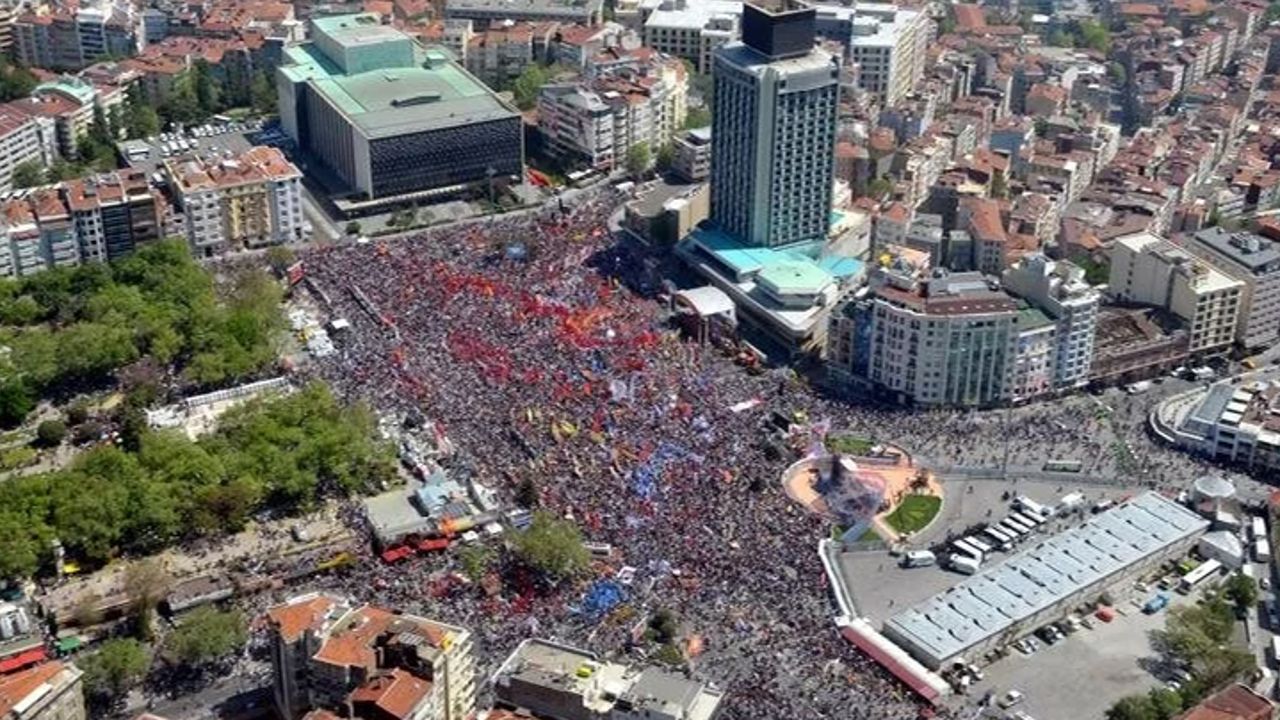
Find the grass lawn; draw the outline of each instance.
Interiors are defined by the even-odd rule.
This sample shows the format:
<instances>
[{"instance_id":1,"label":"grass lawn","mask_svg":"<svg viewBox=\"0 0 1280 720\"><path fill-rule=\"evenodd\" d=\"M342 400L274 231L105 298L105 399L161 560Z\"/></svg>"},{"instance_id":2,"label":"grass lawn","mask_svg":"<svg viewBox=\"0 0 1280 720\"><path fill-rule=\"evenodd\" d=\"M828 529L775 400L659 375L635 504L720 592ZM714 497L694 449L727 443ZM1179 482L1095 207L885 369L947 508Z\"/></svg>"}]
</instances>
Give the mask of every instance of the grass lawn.
<instances>
[{"instance_id":1,"label":"grass lawn","mask_svg":"<svg viewBox=\"0 0 1280 720\"><path fill-rule=\"evenodd\" d=\"M886 519L887 524L900 533L916 532L928 525L940 510L942 501L940 497L929 495L908 495Z\"/></svg>"},{"instance_id":2,"label":"grass lawn","mask_svg":"<svg viewBox=\"0 0 1280 720\"><path fill-rule=\"evenodd\" d=\"M827 450L833 453L861 456L869 455L874 445L871 440L853 435L833 435L826 438L825 443Z\"/></svg>"}]
</instances>

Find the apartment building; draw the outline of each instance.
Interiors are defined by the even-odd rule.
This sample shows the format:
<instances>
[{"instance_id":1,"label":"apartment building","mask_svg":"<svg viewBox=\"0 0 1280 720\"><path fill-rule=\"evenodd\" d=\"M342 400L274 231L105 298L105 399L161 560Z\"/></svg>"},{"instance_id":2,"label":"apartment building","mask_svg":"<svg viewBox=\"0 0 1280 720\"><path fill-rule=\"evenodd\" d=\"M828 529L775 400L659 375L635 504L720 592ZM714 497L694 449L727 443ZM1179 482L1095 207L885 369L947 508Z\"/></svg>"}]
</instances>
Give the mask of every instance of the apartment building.
<instances>
[{"instance_id":1,"label":"apartment building","mask_svg":"<svg viewBox=\"0 0 1280 720\"><path fill-rule=\"evenodd\" d=\"M271 631L275 705L280 718L295 720L311 712L343 711L345 717L373 720L466 720L475 714L475 671L472 634L464 628L368 605L357 606L348 599L328 594L312 593L291 599L267 611Z\"/></svg>"},{"instance_id":2,"label":"apartment building","mask_svg":"<svg viewBox=\"0 0 1280 720\"><path fill-rule=\"evenodd\" d=\"M711 168L711 129L707 127L690 129L674 138L672 170L675 174L689 182L703 182L709 177Z\"/></svg>"},{"instance_id":3,"label":"apartment building","mask_svg":"<svg viewBox=\"0 0 1280 720\"><path fill-rule=\"evenodd\" d=\"M494 674L493 691L498 707L527 712L534 717L585 720L713 720L719 716L725 693L710 685L655 667L637 668L606 661L584 650L542 639L527 639L522 642Z\"/></svg>"},{"instance_id":4,"label":"apartment building","mask_svg":"<svg viewBox=\"0 0 1280 720\"><path fill-rule=\"evenodd\" d=\"M139 245L158 240L163 236L164 202L158 190L152 187L145 172L123 170L69 181L61 183L61 194L70 214L78 240L82 262L100 262L120 259L132 253Z\"/></svg>"},{"instance_id":5,"label":"apartment building","mask_svg":"<svg viewBox=\"0 0 1280 720\"><path fill-rule=\"evenodd\" d=\"M652 153L673 140L676 133L684 124L688 83L683 65L673 57L652 59L641 74L629 68L618 68L578 82L546 85L541 89L538 101L538 125L550 153L571 162L580 162L594 168L607 171L624 165L630 148L644 142Z\"/></svg>"},{"instance_id":6,"label":"apartment building","mask_svg":"<svg viewBox=\"0 0 1280 720\"><path fill-rule=\"evenodd\" d=\"M848 19L836 18L826 22L847 26L848 37L838 39L845 43L848 58L857 65L857 82L859 87L878 96L886 106L894 106L910 93L923 76L927 54L931 22L924 12L881 3L859 3L853 8L822 8L819 13L820 33L824 11L829 15L847 15Z\"/></svg>"},{"instance_id":7,"label":"apartment building","mask_svg":"<svg viewBox=\"0 0 1280 720\"><path fill-rule=\"evenodd\" d=\"M1119 237L1111 249L1110 292L1118 301L1159 307L1170 311L1186 322L1190 333L1190 353L1219 352L1225 350L1235 337L1245 284L1224 274L1170 241L1148 232Z\"/></svg>"},{"instance_id":8,"label":"apartment building","mask_svg":"<svg viewBox=\"0 0 1280 720\"><path fill-rule=\"evenodd\" d=\"M82 671L70 663L51 661L0 677L0 720L85 720L87 716L82 683Z\"/></svg>"},{"instance_id":9,"label":"apartment building","mask_svg":"<svg viewBox=\"0 0 1280 720\"><path fill-rule=\"evenodd\" d=\"M12 179L14 168L25 163L33 163L45 167L52 165L57 155L54 126L53 120L43 116L26 112L18 104L1 104L0 109L0 192L7 192L13 189Z\"/></svg>"},{"instance_id":10,"label":"apartment building","mask_svg":"<svg viewBox=\"0 0 1280 720\"><path fill-rule=\"evenodd\" d=\"M304 227L301 205L301 173L277 148L259 146L251 148L237 157L207 157L192 156L167 160L164 164L177 207L185 217L185 230L193 251L198 256L209 257L237 248L256 248L302 240Z\"/></svg>"},{"instance_id":11,"label":"apartment building","mask_svg":"<svg viewBox=\"0 0 1280 720\"><path fill-rule=\"evenodd\" d=\"M102 2L98 4L85 4L73 9L62 9L52 12L28 12L18 16L12 26L14 56L24 65L55 70L77 70L108 57L129 57L140 51L144 45L143 13L131 3Z\"/></svg>"},{"instance_id":12,"label":"apartment building","mask_svg":"<svg viewBox=\"0 0 1280 720\"><path fill-rule=\"evenodd\" d=\"M1055 327L1051 390L1056 391L1079 387L1087 384L1093 360L1101 293L1086 282L1083 269L1067 261L1054 261L1037 252L1024 258L1003 273L1002 284L1006 291L1025 300L1045 314Z\"/></svg>"},{"instance_id":13,"label":"apartment building","mask_svg":"<svg viewBox=\"0 0 1280 720\"><path fill-rule=\"evenodd\" d=\"M1191 234L1182 241L1182 246L1229 277L1243 283L1238 322L1235 339L1243 348L1250 349L1270 346L1280 340L1280 243L1257 234L1245 232L1232 233L1219 227L1212 227Z\"/></svg>"},{"instance_id":14,"label":"apartment building","mask_svg":"<svg viewBox=\"0 0 1280 720\"><path fill-rule=\"evenodd\" d=\"M491 87L505 88L528 67L535 62L534 38L539 28L527 23L496 26L474 35L468 40L465 53L459 56L467 71Z\"/></svg>"},{"instance_id":15,"label":"apartment building","mask_svg":"<svg viewBox=\"0 0 1280 720\"><path fill-rule=\"evenodd\" d=\"M0 105L0 113L10 112L41 119L32 132L36 132L41 151L52 160L54 154L69 158L77 157L77 142L91 129L96 109L108 114L125 102L125 93L123 87L97 86L85 79L71 76L61 76L53 80L42 83L33 90L31 96Z\"/></svg>"},{"instance_id":16,"label":"apartment building","mask_svg":"<svg viewBox=\"0 0 1280 720\"><path fill-rule=\"evenodd\" d=\"M39 188L21 197L7 200L0 210L0 277L25 276L54 267L119 259L131 253L138 245L160 239L163 234L164 202L160 191L151 185L144 172L121 170Z\"/></svg>"}]
</instances>

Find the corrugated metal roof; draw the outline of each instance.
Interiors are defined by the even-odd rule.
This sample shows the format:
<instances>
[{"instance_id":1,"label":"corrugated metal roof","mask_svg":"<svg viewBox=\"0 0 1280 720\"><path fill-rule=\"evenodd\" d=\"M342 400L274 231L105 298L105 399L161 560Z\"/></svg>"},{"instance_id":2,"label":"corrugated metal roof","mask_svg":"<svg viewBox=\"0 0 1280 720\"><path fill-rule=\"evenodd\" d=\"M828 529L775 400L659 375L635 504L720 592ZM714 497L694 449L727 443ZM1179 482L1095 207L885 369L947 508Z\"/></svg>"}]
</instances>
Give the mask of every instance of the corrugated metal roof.
<instances>
[{"instance_id":1,"label":"corrugated metal roof","mask_svg":"<svg viewBox=\"0 0 1280 720\"><path fill-rule=\"evenodd\" d=\"M1036 545L895 616L885 623L886 631L909 639L917 646L940 660L963 653L967 648L1004 631L1016 623L1076 593L1171 544L1205 530L1209 522L1172 501L1154 492L1140 495L1084 523Z\"/></svg>"}]
</instances>

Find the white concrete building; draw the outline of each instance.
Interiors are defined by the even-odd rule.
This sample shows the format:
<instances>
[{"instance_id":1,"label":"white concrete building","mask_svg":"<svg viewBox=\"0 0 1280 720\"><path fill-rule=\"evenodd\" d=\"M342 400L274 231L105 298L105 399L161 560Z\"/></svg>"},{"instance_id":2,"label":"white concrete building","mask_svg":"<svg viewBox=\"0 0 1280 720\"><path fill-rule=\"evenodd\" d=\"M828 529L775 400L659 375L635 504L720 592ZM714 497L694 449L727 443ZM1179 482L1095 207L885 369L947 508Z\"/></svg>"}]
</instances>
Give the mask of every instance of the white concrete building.
<instances>
[{"instance_id":1,"label":"white concrete building","mask_svg":"<svg viewBox=\"0 0 1280 720\"><path fill-rule=\"evenodd\" d=\"M1160 307L1175 314L1187 323L1190 334L1190 352L1199 353L1224 350L1235 338L1244 283L1231 278L1167 240L1147 232L1119 237L1112 247L1109 290L1119 301Z\"/></svg>"},{"instance_id":2,"label":"white concrete building","mask_svg":"<svg viewBox=\"0 0 1280 720\"><path fill-rule=\"evenodd\" d=\"M856 7L840 8L849 14L848 24L850 33L847 43L848 58L858 66L858 87L880 96L885 105L894 106L909 93L923 76L930 36L930 21L925 13L882 3L858 3ZM824 7L819 9L820 20L825 12L833 12Z\"/></svg>"},{"instance_id":3,"label":"white concrete building","mask_svg":"<svg viewBox=\"0 0 1280 720\"><path fill-rule=\"evenodd\" d=\"M742 8L742 1L726 0L664 0L654 6L642 8L641 13L647 13L643 28L644 45L660 52L688 60L699 74L711 73L712 52L717 48L739 37Z\"/></svg>"},{"instance_id":4,"label":"white concrete building","mask_svg":"<svg viewBox=\"0 0 1280 720\"><path fill-rule=\"evenodd\" d=\"M236 247L253 248L302 241L304 234L301 199L301 173L278 149L260 146L251 148L236 158L215 158L187 157L167 160L163 166L173 188L177 204L184 217L187 236L196 255L208 257Z\"/></svg>"},{"instance_id":5,"label":"white concrete building","mask_svg":"<svg viewBox=\"0 0 1280 720\"><path fill-rule=\"evenodd\" d=\"M1087 383L1092 362L1101 294L1084 280L1084 270L1067 261L1052 261L1040 253L1025 258L1005 272L1002 277L1004 289L1023 298L1047 314L1057 324L1055 349L1053 390L1059 390L1080 387Z\"/></svg>"},{"instance_id":6,"label":"white concrete building","mask_svg":"<svg viewBox=\"0 0 1280 720\"><path fill-rule=\"evenodd\" d=\"M1184 247L1228 276L1243 283L1238 323L1235 339L1243 347L1249 349L1270 346L1280 340L1280 243L1253 233L1244 232L1232 233L1216 226L1190 234L1183 243Z\"/></svg>"},{"instance_id":7,"label":"white concrete building","mask_svg":"<svg viewBox=\"0 0 1280 720\"><path fill-rule=\"evenodd\" d=\"M52 165L57 155L53 119L39 115L35 115L22 111L17 103L0 105L0 192L7 192L13 189L12 176L15 167L25 163L35 164L43 168Z\"/></svg>"}]
</instances>

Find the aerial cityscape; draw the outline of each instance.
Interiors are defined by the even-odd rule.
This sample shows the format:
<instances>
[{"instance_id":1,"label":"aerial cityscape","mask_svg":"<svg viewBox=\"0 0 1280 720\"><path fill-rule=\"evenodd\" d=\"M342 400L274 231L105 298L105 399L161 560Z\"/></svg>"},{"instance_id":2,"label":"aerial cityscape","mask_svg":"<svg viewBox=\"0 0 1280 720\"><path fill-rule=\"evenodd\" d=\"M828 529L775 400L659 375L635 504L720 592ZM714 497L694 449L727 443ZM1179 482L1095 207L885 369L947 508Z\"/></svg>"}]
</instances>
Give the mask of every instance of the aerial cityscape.
<instances>
[{"instance_id":1,"label":"aerial cityscape","mask_svg":"<svg viewBox=\"0 0 1280 720\"><path fill-rule=\"evenodd\" d=\"M1274 720L1280 704L1280 397L1280 0L881 2L826 0L0 0L0 720Z\"/></svg>"}]
</instances>

